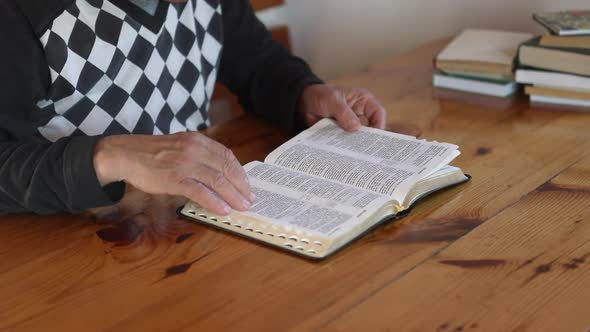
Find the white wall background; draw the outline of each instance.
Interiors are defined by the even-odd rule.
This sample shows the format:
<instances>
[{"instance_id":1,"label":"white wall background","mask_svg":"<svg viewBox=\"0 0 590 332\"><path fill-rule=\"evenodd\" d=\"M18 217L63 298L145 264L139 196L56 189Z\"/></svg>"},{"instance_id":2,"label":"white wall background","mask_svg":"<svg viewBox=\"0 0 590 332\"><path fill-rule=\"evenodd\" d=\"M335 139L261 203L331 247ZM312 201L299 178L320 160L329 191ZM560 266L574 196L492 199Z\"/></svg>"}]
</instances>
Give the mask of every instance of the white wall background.
<instances>
[{"instance_id":1,"label":"white wall background","mask_svg":"<svg viewBox=\"0 0 590 332\"><path fill-rule=\"evenodd\" d=\"M290 28L294 53L304 58L320 76L327 79L363 69L368 64L415 47L428 41L453 34L466 27L479 28L489 28L518 31L525 31L541 33L543 29L538 27L531 18L532 12L590 8L590 0L389 0L288 0L285 8L269 10L260 14L261 19L270 26L286 22Z\"/></svg>"}]
</instances>

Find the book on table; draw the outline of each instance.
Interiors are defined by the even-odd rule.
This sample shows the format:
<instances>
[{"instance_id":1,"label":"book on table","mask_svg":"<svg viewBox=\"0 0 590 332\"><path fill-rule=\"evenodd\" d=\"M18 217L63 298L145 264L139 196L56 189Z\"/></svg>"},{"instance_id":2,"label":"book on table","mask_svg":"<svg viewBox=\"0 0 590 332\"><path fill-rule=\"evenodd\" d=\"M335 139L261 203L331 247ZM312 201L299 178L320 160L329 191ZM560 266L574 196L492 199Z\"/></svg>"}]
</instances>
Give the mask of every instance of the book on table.
<instances>
[{"instance_id":1,"label":"book on table","mask_svg":"<svg viewBox=\"0 0 590 332\"><path fill-rule=\"evenodd\" d=\"M531 103L536 103L548 104L563 105L579 107L579 111L587 111L588 107L590 107L590 100L586 99L574 98L570 98L556 97L548 95L540 94L529 94ZM571 110L576 110L575 108Z\"/></svg>"},{"instance_id":2,"label":"book on table","mask_svg":"<svg viewBox=\"0 0 590 332\"><path fill-rule=\"evenodd\" d=\"M541 37L536 37L522 44L518 54L518 60L520 64L531 67L548 70L568 73L585 76L590 76L590 49L553 47L545 46L540 45Z\"/></svg>"},{"instance_id":3,"label":"book on table","mask_svg":"<svg viewBox=\"0 0 590 332\"><path fill-rule=\"evenodd\" d=\"M519 66L516 72L516 81L519 83L551 88L565 90L577 90L586 92L590 92L590 77L588 77L577 75L550 71L523 66Z\"/></svg>"},{"instance_id":4,"label":"book on table","mask_svg":"<svg viewBox=\"0 0 590 332\"><path fill-rule=\"evenodd\" d=\"M561 36L590 35L590 10L569 10L571 11L566 11L547 13L537 13L533 15L533 19L545 27L554 34Z\"/></svg>"},{"instance_id":5,"label":"book on table","mask_svg":"<svg viewBox=\"0 0 590 332\"><path fill-rule=\"evenodd\" d=\"M568 87L570 88L555 87L556 83L551 85L530 85L525 87L525 94L529 95L531 103L539 103L572 106L578 107L574 110L583 111L587 111L590 106L590 85L587 85L585 89L580 87Z\"/></svg>"},{"instance_id":6,"label":"book on table","mask_svg":"<svg viewBox=\"0 0 590 332\"><path fill-rule=\"evenodd\" d=\"M547 87L539 86L525 86L525 93L532 96L543 96L555 98L566 99L570 99L585 100L590 103L590 90L574 89L563 89Z\"/></svg>"},{"instance_id":7,"label":"book on table","mask_svg":"<svg viewBox=\"0 0 590 332\"><path fill-rule=\"evenodd\" d=\"M345 132L333 120L324 119L271 152L263 162L251 162L244 166L256 198L251 208L245 212L233 211L227 216L215 215L191 201L179 210L180 216L203 223L307 257L319 259L327 257L379 224L405 215L418 200L436 191L467 181L469 177L458 168L448 164L460 154L457 145L420 140L413 137L365 127L354 133Z\"/></svg>"},{"instance_id":8,"label":"book on table","mask_svg":"<svg viewBox=\"0 0 590 332\"><path fill-rule=\"evenodd\" d=\"M517 86L515 82L511 80L493 79L486 79L482 78L476 79L470 76L457 74L451 75L436 71L433 75L433 86L485 95L500 97L507 97L513 94L517 90Z\"/></svg>"},{"instance_id":9,"label":"book on table","mask_svg":"<svg viewBox=\"0 0 590 332\"><path fill-rule=\"evenodd\" d=\"M569 48L573 48L590 49L590 35L586 36L559 36L548 34L542 36L539 43L541 46L554 47Z\"/></svg>"},{"instance_id":10,"label":"book on table","mask_svg":"<svg viewBox=\"0 0 590 332\"><path fill-rule=\"evenodd\" d=\"M516 81L525 85L525 94L529 95L531 103L551 104L556 105L573 106L577 108L571 110L586 111L590 105L590 77L585 77L562 73L539 70L525 67L516 71Z\"/></svg>"},{"instance_id":11,"label":"book on table","mask_svg":"<svg viewBox=\"0 0 590 332\"><path fill-rule=\"evenodd\" d=\"M506 79L513 79L513 66L514 58L521 43L533 37L528 33L513 32L490 30L466 29L450 42L448 46L436 56L435 63L436 69L451 74L459 72L466 73L487 78L484 74L495 75L495 78Z\"/></svg>"},{"instance_id":12,"label":"book on table","mask_svg":"<svg viewBox=\"0 0 590 332\"><path fill-rule=\"evenodd\" d=\"M435 71L433 75L433 85L437 87L498 97L508 97L516 91L516 84L514 83L513 64L519 45L533 36L531 34L525 33L490 30L467 29L463 31L446 46L435 58Z\"/></svg>"},{"instance_id":13,"label":"book on table","mask_svg":"<svg viewBox=\"0 0 590 332\"><path fill-rule=\"evenodd\" d=\"M526 84L525 93L530 96L530 102L537 103L574 106L579 110L587 110L590 105L590 49L576 48L551 47L541 45L539 38L535 38L521 45L518 57L518 68L516 72L516 82Z\"/></svg>"}]
</instances>

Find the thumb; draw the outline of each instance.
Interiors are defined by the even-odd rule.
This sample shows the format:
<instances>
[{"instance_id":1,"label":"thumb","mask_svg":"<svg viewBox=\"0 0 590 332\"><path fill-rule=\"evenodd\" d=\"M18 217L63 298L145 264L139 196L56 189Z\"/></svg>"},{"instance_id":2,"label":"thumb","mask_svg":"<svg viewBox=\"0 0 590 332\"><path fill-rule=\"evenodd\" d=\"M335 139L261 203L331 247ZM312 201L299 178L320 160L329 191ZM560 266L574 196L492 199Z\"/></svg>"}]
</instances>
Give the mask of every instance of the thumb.
<instances>
[{"instance_id":1,"label":"thumb","mask_svg":"<svg viewBox=\"0 0 590 332\"><path fill-rule=\"evenodd\" d=\"M333 113L333 116L340 127L347 131L352 132L357 130L361 128L361 123L358 117L348 105L344 101L340 100L336 103Z\"/></svg>"}]
</instances>

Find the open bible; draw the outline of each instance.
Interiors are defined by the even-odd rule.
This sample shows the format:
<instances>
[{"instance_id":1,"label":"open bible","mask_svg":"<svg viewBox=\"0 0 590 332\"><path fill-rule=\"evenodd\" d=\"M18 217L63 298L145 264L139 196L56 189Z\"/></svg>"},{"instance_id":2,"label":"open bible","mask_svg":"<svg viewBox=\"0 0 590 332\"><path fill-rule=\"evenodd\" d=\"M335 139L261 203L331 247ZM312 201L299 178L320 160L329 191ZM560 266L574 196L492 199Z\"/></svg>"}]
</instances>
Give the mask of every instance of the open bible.
<instances>
[{"instance_id":1,"label":"open bible","mask_svg":"<svg viewBox=\"0 0 590 332\"><path fill-rule=\"evenodd\" d=\"M239 234L310 258L325 258L380 223L395 218L411 207L419 199L435 191L464 182L470 179L459 168L447 165L460 154L457 145L419 140L413 137L365 127L354 133L344 132L333 120L324 119L271 152L263 163L255 161L244 165L253 191L257 196L250 210L245 212L234 211L225 217L213 214L191 201L178 211L181 216Z\"/></svg>"}]
</instances>

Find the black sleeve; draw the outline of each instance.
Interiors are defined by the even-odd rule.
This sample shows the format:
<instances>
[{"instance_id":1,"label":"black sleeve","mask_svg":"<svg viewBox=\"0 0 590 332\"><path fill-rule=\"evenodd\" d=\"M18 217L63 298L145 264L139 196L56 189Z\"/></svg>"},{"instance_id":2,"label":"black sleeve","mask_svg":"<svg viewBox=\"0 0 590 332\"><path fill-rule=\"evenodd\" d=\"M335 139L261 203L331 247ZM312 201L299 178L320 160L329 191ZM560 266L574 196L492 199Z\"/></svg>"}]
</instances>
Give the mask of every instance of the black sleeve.
<instances>
[{"instance_id":1,"label":"black sleeve","mask_svg":"<svg viewBox=\"0 0 590 332\"><path fill-rule=\"evenodd\" d=\"M309 85L323 82L312 73L309 67L303 60L292 55L278 43L272 40L270 33L256 16L248 0L222 0L222 12L224 32L224 41L219 73L219 80L238 96L240 102L246 111L253 112L273 121L277 122L290 131L294 129L297 120L296 112L303 89Z\"/></svg>"},{"instance_id":2,"label":"black sleeve","mask_svg":"<svg viewBox=\"0 0 590 332\"><path fill-rule=\"evenodd\" d=\"M104 188L100 186L93 167L94 148L100 137L66 137L52 144L34 135L40 120L40 110L36 108L36 101L42 99L49 84L49 75L40 43L34 33L33 28L12 0L0 0L0 44L4 45L0 53L0 214L27 212L45 214L63 211L72 212L80 212L89 208L112 204L121 198L124 192L124 184L120 183L111 184Z\"/></svg>"}]
</instances>

